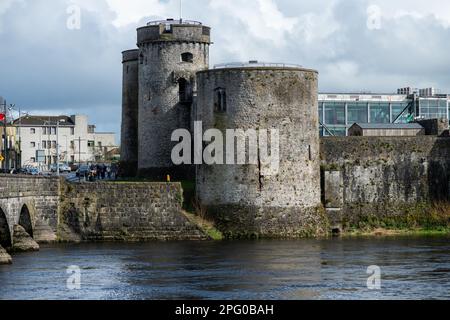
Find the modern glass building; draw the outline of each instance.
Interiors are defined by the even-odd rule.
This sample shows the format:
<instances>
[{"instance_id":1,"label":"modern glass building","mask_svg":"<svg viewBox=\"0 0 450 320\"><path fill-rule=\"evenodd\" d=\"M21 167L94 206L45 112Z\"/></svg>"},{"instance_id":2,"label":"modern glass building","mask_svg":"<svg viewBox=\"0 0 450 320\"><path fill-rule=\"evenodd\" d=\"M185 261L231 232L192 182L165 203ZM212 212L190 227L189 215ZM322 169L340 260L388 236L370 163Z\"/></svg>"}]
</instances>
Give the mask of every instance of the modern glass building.
<instances>
[{"instance_id":1,"label":"modern glass building","mask_svg":"<svg viewBox=\"0 0 450 320\"><path fill-rule=\"evenodd\" d=\"M320 132L322 136L346 136L350 127L355 123L375 123L379 124L388 123L407 123L417 119L445 118L449 119L450 111L449 103L450 99L450 95L435 95L431 97L422 97L416 93L412 94L374 94L364 93L360 94L342 93L321 93L319 96L319 108Z\"/></svg>"}]
</instances>

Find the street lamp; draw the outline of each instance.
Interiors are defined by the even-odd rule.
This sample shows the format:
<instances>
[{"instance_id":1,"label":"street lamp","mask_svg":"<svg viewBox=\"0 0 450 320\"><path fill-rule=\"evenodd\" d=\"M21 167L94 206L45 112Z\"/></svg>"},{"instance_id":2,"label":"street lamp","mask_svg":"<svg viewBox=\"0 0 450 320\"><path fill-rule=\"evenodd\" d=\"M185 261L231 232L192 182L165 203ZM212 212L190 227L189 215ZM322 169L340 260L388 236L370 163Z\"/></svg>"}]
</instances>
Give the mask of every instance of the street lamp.
<instances>
[{"instance_id":1,"label":"street lamp","mask_svg":"<svg viewBox=\"0 0 450 320\"><path fill-rule=\"evenodd\" d=\"M65 120L63 119L58 119L57 121L56 138L56 152L57 164L56 162L57 168L57 176L60 176L59 158L59 127L60 123L65 123Z\"/></svg>"},{"instance_id":2,"label":"street lamp","mask_svg":"<svg viewBox=\"0 0 450 320\"><path fill-rule=\"evenodd\" d=\"M3 122L4 136L4 142L3 140L4 148L4 154L3 158L4 168L5 173L7 173L9 170L8 147L7 126L7 105L6 100L2 97L0 97L0 106L3 106L4 116Z\"/></svg>"}]
</instances>

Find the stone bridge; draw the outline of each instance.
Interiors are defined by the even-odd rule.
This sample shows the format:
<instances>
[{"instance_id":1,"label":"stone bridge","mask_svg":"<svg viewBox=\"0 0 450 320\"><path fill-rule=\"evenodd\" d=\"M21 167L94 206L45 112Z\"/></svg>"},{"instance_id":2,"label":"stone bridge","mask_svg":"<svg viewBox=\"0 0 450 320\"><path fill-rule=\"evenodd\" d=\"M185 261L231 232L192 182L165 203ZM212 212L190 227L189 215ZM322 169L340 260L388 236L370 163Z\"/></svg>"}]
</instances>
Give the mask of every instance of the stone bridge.
<instances>
[{"instance_id":1,"label":"stone bridge","mask_svg":"<svg viewBox=\"0 0 450 320\"><path fill-rule=\"evenodd\" d=\"M47 242L56 240L57 213L58 209L59 189L59 178L40 177L10 176L0 175L0 245L9 250L14 249L17 239L16 234L17 230L25 230L28 235L32 237L38 242ZM23 229L19 228L20 225Z\"/></svg>"},{"instance_id":2,"label":"stone bridge","mask_svg":"<svg viewBox=\"0 0 450 320\"><path fill-rule=\"evenodd\" d=\"M160 240L199 240L210 239L203 230L182 211L183 193L180 183L128 183L124 182L84 183L69 183L57 177L41 177L6 175L0 175L0 263L9 263L11 259L7 252L38 250L38 243L45 243L57 241L71 242L88 241L137 241Z\"/></svg>"}]
</instances>

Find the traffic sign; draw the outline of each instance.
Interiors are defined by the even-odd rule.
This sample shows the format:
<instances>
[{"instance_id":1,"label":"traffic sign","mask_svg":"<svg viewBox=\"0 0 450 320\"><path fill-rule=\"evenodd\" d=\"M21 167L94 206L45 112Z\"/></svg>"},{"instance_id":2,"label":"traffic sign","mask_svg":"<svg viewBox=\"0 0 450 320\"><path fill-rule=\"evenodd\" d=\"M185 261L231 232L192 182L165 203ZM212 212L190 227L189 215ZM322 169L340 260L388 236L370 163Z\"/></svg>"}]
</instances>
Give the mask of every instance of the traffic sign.
<instances>
[{"instance_id":1,"label":"traffic sign","mask_svg":"<svg viewBox=\"0 0 450 320\"><path fill-rule=\"evenodd\" d=\"M0 157L0 161L4 161L4 158L1 154Z\"/></svg>"}]
</instances>

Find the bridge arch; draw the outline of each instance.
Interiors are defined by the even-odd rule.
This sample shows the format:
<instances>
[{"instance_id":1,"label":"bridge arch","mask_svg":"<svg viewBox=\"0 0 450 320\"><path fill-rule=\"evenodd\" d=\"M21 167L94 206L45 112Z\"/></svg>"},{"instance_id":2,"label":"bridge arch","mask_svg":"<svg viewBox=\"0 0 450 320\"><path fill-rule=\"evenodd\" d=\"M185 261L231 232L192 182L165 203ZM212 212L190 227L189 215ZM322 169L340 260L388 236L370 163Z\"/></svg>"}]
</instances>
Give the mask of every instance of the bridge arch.
<instances>
[{"instance_id":1,"label":"bridge arch","mask_svg":"<svg viewBox=\"0 0 450 320\"><path fill-rule=\"evenodd\" d=\"M33 237L33 208L27 204L23 204L20 211L19 220L18 224L23 227L28 234L32 237Z\"/></svg>"},{"instance_id":2,"label":"bridge arch","mask_svg":"<svg viewBox=\"0 0 450 320\"><path fill-rule=\"evenodd\" d=\"M5 213L0 206L0 245L5 248L10 248L12 245L11 237L11 233L7 218Z\"/></svg>"}]
</instances>

